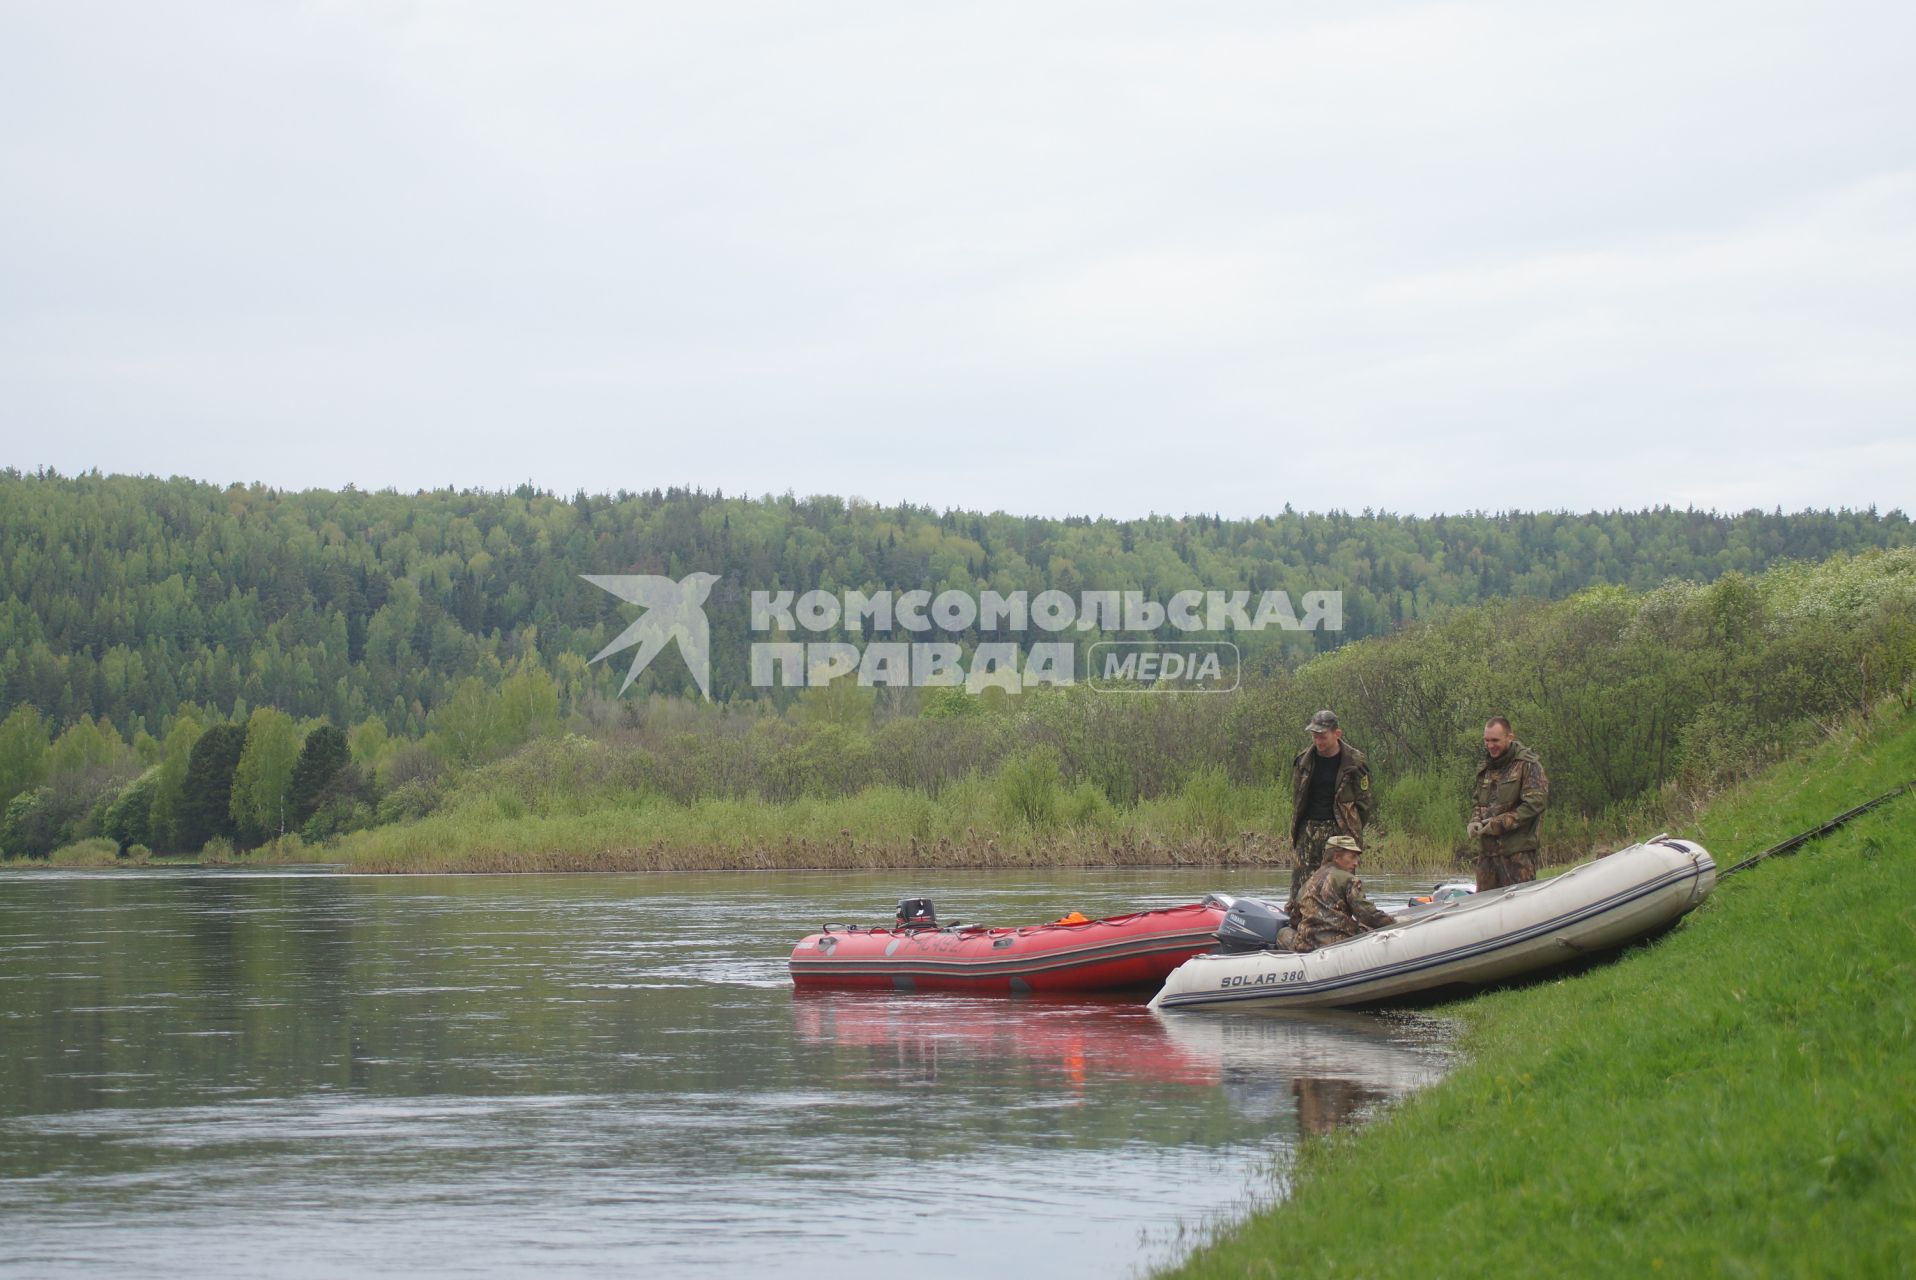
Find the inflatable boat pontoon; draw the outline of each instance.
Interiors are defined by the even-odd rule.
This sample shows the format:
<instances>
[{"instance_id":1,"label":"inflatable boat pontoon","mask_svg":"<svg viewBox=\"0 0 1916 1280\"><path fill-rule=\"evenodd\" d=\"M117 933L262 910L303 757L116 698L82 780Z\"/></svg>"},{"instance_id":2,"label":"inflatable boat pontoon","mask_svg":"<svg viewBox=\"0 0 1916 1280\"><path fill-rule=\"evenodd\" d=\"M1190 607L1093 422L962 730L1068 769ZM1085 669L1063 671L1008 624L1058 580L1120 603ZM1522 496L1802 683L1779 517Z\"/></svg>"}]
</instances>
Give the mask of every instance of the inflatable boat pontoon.
<instances>
[{"instance_id":1,"label":"inflatable boat pontoon","mask_svg":"<svg viewBox=\"0 0 1916 1280\"><path fill-rule=\"evenodd\" d=\"M1322 1008L1375 1003L1448 987L1480 985L1531 973L1617 948L1667 928L1704 899L1715 885L1716 867L1708 852L1693 842L1660 836L1547 879L1432 904L1404 923L1307 953L1265 950L1199 955L1175 969L1151 1004L1161 1010L1213 1007Z\"/></svg>"},{"instance_id":2,"label":"inflatable boat pontoon","mask_svg":"<svg viewBox=\"0 0 1916 1280\"><path fill-rule=\"evenodd\" d=\"M1186 959L1212 948L1227 903L1213 896L1199 903L1096 920L1068 917L1063 921L1019 928L990 928L980 925L937 926L929 899L908 899L900 904L896 926L831 925L801 940L793 950L788 967L798 987L933 989L996 993L1077 992L1155 985Z\"/></svg>"}]
</instances>

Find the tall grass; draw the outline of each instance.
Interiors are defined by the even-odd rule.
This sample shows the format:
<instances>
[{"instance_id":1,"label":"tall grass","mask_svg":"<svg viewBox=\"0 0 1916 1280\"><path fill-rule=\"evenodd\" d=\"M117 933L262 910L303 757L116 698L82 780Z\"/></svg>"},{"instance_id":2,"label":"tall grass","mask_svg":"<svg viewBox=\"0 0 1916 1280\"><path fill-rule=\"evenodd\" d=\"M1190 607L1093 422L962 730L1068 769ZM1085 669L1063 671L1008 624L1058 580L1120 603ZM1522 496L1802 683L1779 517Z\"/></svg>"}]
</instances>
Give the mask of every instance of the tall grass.
<instances>
[{"instance_id":1,"label":"tall grass","mask_svg":"<svg viewBox=\"0 0 1916 1280\"><path fill-rule=\"evenodd\" d=\"M540 747L457 781L428 816L350 834L324 852L298 847L299 857L342 859L356 869L386 871L619 870L627 869L1071 866L1148 864L1289 865L1290 796L1285 786L1232 782L1221 766L1198 768L1173 790L1118 805L1090 781L1067 782L1056 750L1041 746L1013 756L990 774L974 772L931 790L879 783L848 794L803 794L783 801L720 795L678 800L612 772L555 775ZM1374 872L1466 866L1471 850L1462 836L1463 783L1448 776L1412 775L1382 790L1377 820L1366 836L1366 866ZM1645 835L1688 808L1673 790L1594 817L1552 814L1546 821L1546 861L1570 863ZM579 750L588 757L602 748L588 743Z\"/></svg>"},{"instance_id":2,"label":"tall grass","mask_svg":"<svg viewBox=\"0 0 1916 1280\"><path fill-rule=\"evenodd\" d=\"M969 778L933 796L904 788L875 786L848 797L807 797L775 805L749 799L709 798L686 804L648 795L584 810L521 811L517 799L488 794L488 805L470 798L419 821L376 828L345 837L328 855L364 872L658 870L706 868L807 868L1093 866L1148 865L1285 865L1289 842L1262 825L1269 799L1252 788L1229 788L1210 798L1202 825L1193 823L1185 798L1174 796L1116 809L1093 787L1050 787L1026 774L1012 780Z\"/></svg>"},{"instance_id":3,"label":"tall grass","mask_svg":"<svg viewBox=\"0 0 1916 1280\"><path fill-rule=\"evenodd\" d=\"M1182 1277L1480 1275L1546 1270L1567 1275L1907 1275L1916 1226L1916 1110L1908 1103L1907 1064L1916 1058L1916 796L1908 796L1816 844L1725 883L1674 935L1582 976L1483 996L1451 1008L1463 1019L1465 1066L1365 1129L1306 1143L1293 1174L1290 1199L1204 1247L1174 1274ZM1711 803L1690 827L1724 865L1916 776L1916 715L1895 706Z\"/></svg>"}]
</instances>

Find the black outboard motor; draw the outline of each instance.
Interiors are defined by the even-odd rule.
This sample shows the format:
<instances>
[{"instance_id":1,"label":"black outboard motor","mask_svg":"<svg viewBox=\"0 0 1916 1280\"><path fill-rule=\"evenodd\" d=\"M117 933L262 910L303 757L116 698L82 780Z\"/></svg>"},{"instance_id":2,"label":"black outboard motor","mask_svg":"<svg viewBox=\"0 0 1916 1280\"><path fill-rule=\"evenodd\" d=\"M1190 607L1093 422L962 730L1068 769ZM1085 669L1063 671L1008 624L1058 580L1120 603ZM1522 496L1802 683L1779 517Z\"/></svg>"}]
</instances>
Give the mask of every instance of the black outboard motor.
<instances>
[{"instance_id":1,"label":"black outboard motor","mask_svg":"<svg viewBox=\"0 0 1916 1280\"><path fill-rule=\"evenodd\" d=\"M896 927L912 931L937 929L938 925L932 900L926 897L911 897L900 900L897 908Z\"/></svg>"},{"instance_id":2,"label":"black outboard motor","mask_svg":"<svg viewBox=\"0 0 1916 1280\"><path fill-rule=\"evenodd\" d=\"M1290 923L1282 910L1263 900L1239 896L1232 902L1215 934L1222 952L1229 954L1273 949L1277 944L1278 932Z\"/></svg>"}]
</instances>

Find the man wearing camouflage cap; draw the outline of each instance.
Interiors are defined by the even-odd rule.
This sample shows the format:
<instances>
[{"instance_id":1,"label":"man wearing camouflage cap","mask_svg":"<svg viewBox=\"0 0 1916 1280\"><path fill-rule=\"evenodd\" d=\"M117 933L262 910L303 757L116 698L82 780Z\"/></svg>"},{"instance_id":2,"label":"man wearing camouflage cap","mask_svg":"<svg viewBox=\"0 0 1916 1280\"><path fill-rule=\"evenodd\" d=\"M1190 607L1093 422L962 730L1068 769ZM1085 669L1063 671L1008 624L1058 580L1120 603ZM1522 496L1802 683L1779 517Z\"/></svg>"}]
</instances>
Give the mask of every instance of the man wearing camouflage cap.
<instances>
[{"instance_id":1,"label":"man wearing camouflage cap","mask_svg":"<svg viewBox=\"0 0 1916 1280\"><path fill-rule=\"evenodd\" d=\"M1342 835L1328 838L1325 851L1329 861L1312 874L1299 896L1298 911L1293 920L1294 935L1289 941L1294 951L1311 951L1397 924L1395 918L1375 907L1364 894L1356 872L1361 852L1355 840Z\"/></svg>"},{"instance_id":2,"label":"man wearing camouflage cap","mask_svg":"<svg viewBox=\"0 0 1916 1280\"><path fill-rule=\"evenodd\" d=\"M1292 767L1293 803L1291 834L1295 862L1286 914L1295 914L1302 885L1323 864L1326 841L1342 835L1361 845L1363 828L1374 808L1370 774L1363 753L1343 739L1336 714L1326 708L1313 715L1306 727L1313 743L1295 756Z\"/></svg>"}]
</instances>

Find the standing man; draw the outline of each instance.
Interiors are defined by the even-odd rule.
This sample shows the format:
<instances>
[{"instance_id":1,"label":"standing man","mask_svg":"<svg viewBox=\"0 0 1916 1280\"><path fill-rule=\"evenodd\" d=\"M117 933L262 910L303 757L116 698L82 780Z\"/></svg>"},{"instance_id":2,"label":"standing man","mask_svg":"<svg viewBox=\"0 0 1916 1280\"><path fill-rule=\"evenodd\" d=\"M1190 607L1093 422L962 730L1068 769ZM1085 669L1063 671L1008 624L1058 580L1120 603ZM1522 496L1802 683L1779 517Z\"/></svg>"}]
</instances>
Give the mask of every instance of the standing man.
<instances>
[{"instance_id":1,"label":"standing man","mask_svg":"<svg viewBox=\"0 0 1916 1280\"><path fill-rule=\"evenodd\" d=\"M1295 862L1286 914L1295 916L1302 885L1323 864L1326 842L1335 836L1345 836L1361 847L1362 831L1375 806L1368 767L1361 751L1343 741L1336 714L1327 709L1318 711L1305 726L1313 744L1294 757L1292 774L1294 803L1291 832Z\"/></svg>"},{"instance_id":2,"label":"standing man","mask_svg":"<svg viewBox=\"0 0 1916 1280\"><path fill-rule=\"evenodd\" d=\"M1538 827L1547 803L1549 783L1542 763L1536 753L1514 738L1509 720L1499 714L1486 723L1483 736L1485 755L1476 776L1468 835L1480 845L1475 865L1478 892L1535 880L1539 844Z\"/></svg>"},{"instance_id":3,"label":"standing man","mask_svg":"<svg viewBox=\"0 0 1916 1280\"><path fill-rule=\"evenodd\" d=\"M1366 897L1356 873L1361 852L1356 841L1346 836L1332 836L1326 843L1327 863L1314 872L1299 895L1299 911L1291 944L1293 951L1308 952L1396 924L1395 918L1375 907Z\"/></svg>"}]
</instances>

